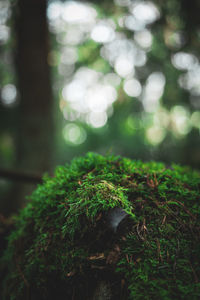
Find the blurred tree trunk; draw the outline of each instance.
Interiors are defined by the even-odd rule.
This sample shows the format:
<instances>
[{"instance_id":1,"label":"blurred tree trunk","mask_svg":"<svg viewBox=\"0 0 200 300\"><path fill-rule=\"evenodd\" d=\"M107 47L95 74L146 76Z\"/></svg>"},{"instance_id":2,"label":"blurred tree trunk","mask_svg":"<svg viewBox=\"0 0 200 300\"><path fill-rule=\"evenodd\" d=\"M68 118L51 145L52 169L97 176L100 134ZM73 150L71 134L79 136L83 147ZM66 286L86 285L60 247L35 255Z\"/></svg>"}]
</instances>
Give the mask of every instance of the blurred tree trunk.
<instances>
[{"instance_id":1,"label":"blurred tree trunk","mask_svg":"<svg viewBox=\"0 0 200 300\"><path fill-rule=\"evenodd\" d=\"M49 51L49 41L47 19L46 14L47 0L17 0L14 12L14 29L16 43L15 54L15 61L18 89L19 93L18 122L17 126L18 134L16 138L16 153L17 159L16 168L23 171L37 174L41 174L45 171L47 171L51 168L52 148L54 143L53 136L53 123L52 108L53 104L52 97L52 92L50 80L50 72L47 60ZM23 203L25 196L31 192L34 186L28 185L23 185L18 183L10 194L8 206L6 210L14 211Z\"/></svg>"},{"instance_id":2,"label":"blurred tree trunk","mask_svg":"<svg viewBox=\"0 0 200 300\"><path fill-rule=\"evenodd\" d=\"M42 172L48 170L51 164L52 134L53 125L52 116L52 92L51 88L49 67L47 61L49 46L48 30L46 14L46 8L47 4L46 0L18 0L16 16L16 36L17 40L16 59L16 67L20 97L19 128L18 147L18 159L20 168L30 171Z\"/></svg>"}]
</instances>

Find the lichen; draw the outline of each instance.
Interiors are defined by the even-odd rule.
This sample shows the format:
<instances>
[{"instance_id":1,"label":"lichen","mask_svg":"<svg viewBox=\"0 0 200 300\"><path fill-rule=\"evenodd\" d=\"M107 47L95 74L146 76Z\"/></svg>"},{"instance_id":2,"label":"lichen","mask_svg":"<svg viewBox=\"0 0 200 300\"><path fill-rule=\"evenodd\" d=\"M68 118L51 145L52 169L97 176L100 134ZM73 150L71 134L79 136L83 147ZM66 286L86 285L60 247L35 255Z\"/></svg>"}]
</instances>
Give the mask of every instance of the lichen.
<instances>
[{"instance_id":1,"label":"lichen","mask_svg":"<svg viewBox=\"0 0 200 300\"><path fill-rule=\"evenodd\" d=\"M117 156L103 156L89 152L85 157L74 159L71 164L57 168L54 177L44 176L43 184L39 185L30 198L26 207L21 210L16 220L15 229L8 238L8 246L1 261L7 268L7 275L3 284L3 300L44 299L91 299L95 289L101 282L113 281L111 285L113 298L120 299L142 300L147 299L200 299L200 174L186 167L182 167L174 164L168 169L164 164L155 162L144 163ZM112 223L114 216L116 219L116 212L122 214L118 222Z\"/></svg>"}]
</instances>

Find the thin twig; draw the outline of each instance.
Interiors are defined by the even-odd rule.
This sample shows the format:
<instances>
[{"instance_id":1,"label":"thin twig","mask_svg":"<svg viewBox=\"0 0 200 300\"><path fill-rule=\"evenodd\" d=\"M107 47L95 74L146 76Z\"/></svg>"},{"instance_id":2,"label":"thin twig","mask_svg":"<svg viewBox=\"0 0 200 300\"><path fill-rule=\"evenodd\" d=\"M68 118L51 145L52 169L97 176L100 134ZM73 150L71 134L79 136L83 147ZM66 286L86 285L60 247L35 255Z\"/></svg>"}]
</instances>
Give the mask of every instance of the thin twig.
<instances>
[{"instance_id":1,"label":"thin twig","mask_svg":"<svg viewBox=\"0 0 200 300\"><path fill-rule=\"evenodd\" d=\"M0 169L0 177L8 180L17 181L22 181L28 183L32 183L36 184L37 183L41 183L42 181L42 176L40 175L34 174L30 174L23 172L12 170L8 170Z\"/></svg>"}]
</instances>

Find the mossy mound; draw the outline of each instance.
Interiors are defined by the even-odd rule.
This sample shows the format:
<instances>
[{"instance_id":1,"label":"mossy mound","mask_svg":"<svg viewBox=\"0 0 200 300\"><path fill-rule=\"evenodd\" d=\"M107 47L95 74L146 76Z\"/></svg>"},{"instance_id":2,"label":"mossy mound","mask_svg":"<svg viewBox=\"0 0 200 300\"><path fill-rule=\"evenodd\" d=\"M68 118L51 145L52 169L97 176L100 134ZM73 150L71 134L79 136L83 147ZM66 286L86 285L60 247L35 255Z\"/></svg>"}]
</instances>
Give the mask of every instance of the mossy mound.
<instances>
[{"instance_id":1,"label":"mossy mound","mask_svg":"<svg viewBox=\"0 0 200 300\"><path fill-rule=\"evenodd\" d=\"M114 156L105 157L90 153L84 157L73 160L71 164L63 167L58 167L53 178L45 176L44 183L37 188L31 197L31 201L20 213L16 222L16 228L9 237L8 247L3 258L3 262L8 265L8 271L4 283L4 300L41 299L72 299L76 300L101 299L166 299L200 299L200 174L187 168L174 165L170 168L166 168L164 164L154 162L144 163ZM98 284L104 284L104 296L98 296Z\"/></svg>"}]
</instances>

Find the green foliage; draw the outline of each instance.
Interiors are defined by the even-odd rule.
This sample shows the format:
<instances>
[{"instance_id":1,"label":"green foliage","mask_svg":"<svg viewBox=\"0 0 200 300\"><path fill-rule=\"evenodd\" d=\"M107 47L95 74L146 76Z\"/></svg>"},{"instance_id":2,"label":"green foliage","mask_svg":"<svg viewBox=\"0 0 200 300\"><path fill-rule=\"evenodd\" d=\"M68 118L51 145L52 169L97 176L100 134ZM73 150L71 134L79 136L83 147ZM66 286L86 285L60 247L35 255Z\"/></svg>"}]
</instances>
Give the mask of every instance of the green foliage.
<instances>
[{"instance_id":1,"label":"green foliage","mask_svg":"<svg viewBox=\"0 0 200 300\"><path fill-rule=\"evenodd\" d=\"M30 202L19 214L16 220L16 228L9 237L9 244L2 260L3 264L8 266L7 275L4 282L4 294L3 299L64 299L89 299L86 292L88 284L92 290L94 280L98 281L108 269L113 274L118 274L128 288L127 299L200 299L200 266L199 261L200 245L199 232L200 210L199 200L200 184L200 174L185 167L174 165L168 169L163 163L134 161L118 156L104 156L89 153L84 157L72 160L72 164L57 168L54 177L44 176L44 183L37 188L30 198ZM127 214L124 220L120 222L115 232L110 229L109 214L115 206L122 208ZM120 285L116 289L121 289Z\"/></svg>"}]
</instances>

